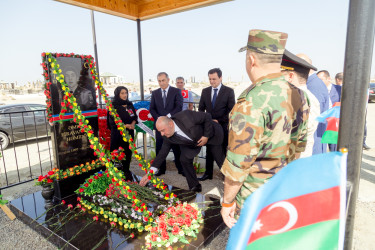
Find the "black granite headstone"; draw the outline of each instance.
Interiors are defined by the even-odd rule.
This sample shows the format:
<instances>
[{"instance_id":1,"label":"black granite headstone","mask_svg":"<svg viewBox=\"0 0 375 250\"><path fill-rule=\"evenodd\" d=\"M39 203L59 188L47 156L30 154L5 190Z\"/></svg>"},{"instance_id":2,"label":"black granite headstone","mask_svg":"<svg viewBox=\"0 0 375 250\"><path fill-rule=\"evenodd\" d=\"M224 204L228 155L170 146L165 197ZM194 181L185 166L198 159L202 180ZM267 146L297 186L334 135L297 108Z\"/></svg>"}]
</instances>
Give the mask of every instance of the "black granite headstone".
<instances>
[{"instance_id":1,"label":"black granite headstone","mask_svg":"<svg viewBox=\"0 0 375 250\"><path fill-rule=\"evenodd\" d=\"M73 112L71 108L67 106L67 111L60 115L62 108L64 93L62 86L56 78L57 75L51 67L51 62L47 62L51 83L50 87L52 108L52 117L55 123L52 127L53 133L52 138L54 150L54 159L58 169L65 170L76 165L84 164L93 160L97 159L93 151L90 147L90 143L86 134L81 132L79 125L73 121ZM95 84L89 72L89 67L86 59L60 56L55 59L59 65L65 80L69 88L69 92L74 96L82 112L89 121L89 125L91 126L95 136L98 136L98 123ZM71 190L77 189L81 183L81 179L87 178L92 172L83 175L83 178L77 178L70 180L61 180L55 183L56 191L55 197L61 199L71 194ZM64 185L69 186L69 193Z\"/></svg>"}]
</instances>

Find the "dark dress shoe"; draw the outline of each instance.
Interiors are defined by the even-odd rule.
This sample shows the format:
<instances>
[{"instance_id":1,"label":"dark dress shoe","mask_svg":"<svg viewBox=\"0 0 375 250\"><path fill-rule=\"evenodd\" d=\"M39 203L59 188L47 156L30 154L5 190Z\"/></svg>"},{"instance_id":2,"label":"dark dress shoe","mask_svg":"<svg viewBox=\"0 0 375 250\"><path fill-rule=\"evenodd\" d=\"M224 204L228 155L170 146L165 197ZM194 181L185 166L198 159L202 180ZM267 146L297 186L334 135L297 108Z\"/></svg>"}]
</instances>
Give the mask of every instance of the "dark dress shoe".
<instances>
[{"instance_id":1,"label":"dark dress shoe","mask_svg":"<svg viewBox=\"0 0 375 250\"><path fill-rule=\"evenodd\" d=\"M165 174L165 172L163 171L159 171L154 175L156 176L160 176Z\"/></svg>"},{"instance_id":2,"label":"dark dress shoe","mask_svg":"<svg viewBox=\"0 0 375 250\"><path fill-rule=\"evenodd\" d=\"M204 181L208 179L212 180L212 174L211 176L206 174L205 174L201 177L197 179L200 181Z\"/></svg>"},{"instance_id":3,"label":"dark dress shoe","mask_svg":"<svg viewBox=\"0 0 375 250\"><path fill-rule=\"evenodd\" d=\"M190 191L197 192L198 192L198 193L202 191L202 187L201 184L199 184L190 189Z\"/></svg>"},{"instance_id":4,"label":"dark dress shoe","mask_svg":"<svg viewBox=\"0 0 375 250\"><path fill-rule=\"evenodd\" d=\"M363 145L363 149L367 150L372 149L364 143Z\"/></svg>"}]
</instances>

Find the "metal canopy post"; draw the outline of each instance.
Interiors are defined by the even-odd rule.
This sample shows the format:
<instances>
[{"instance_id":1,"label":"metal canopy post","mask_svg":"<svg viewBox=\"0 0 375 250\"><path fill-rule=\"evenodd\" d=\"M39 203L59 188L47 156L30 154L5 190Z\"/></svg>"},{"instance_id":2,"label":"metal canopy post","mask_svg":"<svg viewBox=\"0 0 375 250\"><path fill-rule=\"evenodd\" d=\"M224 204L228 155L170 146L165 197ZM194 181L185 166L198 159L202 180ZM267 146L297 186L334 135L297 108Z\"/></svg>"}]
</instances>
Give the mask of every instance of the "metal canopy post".
<instances>
[{"instance_id":1,"label":"metal canopy post","mask_svg":"<svg viewBox=\"0 0 375 250\"><path fill-rule=\"evenodd\" d=\"M91 10L91 21L92 27L93 41L95 57L96 67L98 75L99 81L100 79L99 66L97 48L96 36L95 23L94 16L94 12L95 11ZM98 93L99 104L99 108L102 108L102 100L99 88L97 91Z\"/></svg>"},{"instance_id":2,"label":"metal canopy post","mask_svg":"<svg viewBox=\"0 0 375 250\"><path fill-rule=\"evenodd\" d=\"M359 182L362 157L363 138L368 90L368 86L370 79L371 63L373 47L375 23L375 1L371 0L350 0L345 58L344 77L341 106L338 147L340 148L344 147L348 149L347 174L347 180L352 189L348 197L349 201L347 211L347 213L344 248L348 250L352 248L355 208L358 195Z\"/></svg>"},{"instance_id":3,"label":"metal canopy post","mask_svg":"<svg viewBox=\"0 0 375 250\"><path fill-rule=\"evenodd\" d=\"M142 52L141 35L141 23L140 19L137 19L137 29L138 43L138 47L139 65L140 83L140 92L141 100L144 100L144 90L143 73L143 69Z\"/></svg>"},{"instance_id":4,"label":"metal canopy post","mask_svg":"<svg viewBox=\"0 0 375 250\"><path fill-rule=\"evenodd\" d=\"M139 19L137 19L137 29L138 45L138 49L139 65L140 83L140 93L141 99L143 102L144 98L144 91L143 72L143 68L142 53L141 34L141 20ZM143 154L145 159L147 160L147 134L143 134Z\"/></svg>"}]
</instances>

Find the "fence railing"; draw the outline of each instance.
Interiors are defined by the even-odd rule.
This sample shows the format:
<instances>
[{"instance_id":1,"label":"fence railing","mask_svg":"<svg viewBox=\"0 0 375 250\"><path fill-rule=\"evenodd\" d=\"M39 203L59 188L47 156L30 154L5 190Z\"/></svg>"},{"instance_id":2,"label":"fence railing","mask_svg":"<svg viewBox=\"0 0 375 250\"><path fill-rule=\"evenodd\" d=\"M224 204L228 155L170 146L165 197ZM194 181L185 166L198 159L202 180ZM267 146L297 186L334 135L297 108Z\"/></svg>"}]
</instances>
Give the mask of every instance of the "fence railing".
<instances>
[{"instance_id":1,"label":"fence railing","mask_svg":"<svg viewBox=\"0 0 375 250\"><path fill-rule=\"evenodd\" d=\"M46 109L38 110L0 113L0 150L1 154L0 165L0 191L5 188L24 183L33 180L38 176L45 173L53 168L52 145L50 137L50 126L46 118Z\"/></svg>"}]
</instances>

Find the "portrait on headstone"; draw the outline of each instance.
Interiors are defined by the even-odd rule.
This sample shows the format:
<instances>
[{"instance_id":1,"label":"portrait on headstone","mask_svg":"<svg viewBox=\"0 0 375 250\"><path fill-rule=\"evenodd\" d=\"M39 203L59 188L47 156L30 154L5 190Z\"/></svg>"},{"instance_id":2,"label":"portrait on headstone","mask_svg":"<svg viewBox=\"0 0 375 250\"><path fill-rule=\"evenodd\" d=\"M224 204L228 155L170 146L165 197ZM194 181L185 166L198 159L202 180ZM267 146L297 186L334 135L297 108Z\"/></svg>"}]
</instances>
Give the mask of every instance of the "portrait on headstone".
<instances>
[{"instance_id":1,"label":"portrait on headstone","mask_svg":"<svg viewBox=\"0 0 375 250\"><path fill-rule=\"evenodd\" d=\"M66 112L61 114L64 92L60 83L56 78L58 76L52 72L50 67L51 84L50 88L52 105L52 113L55 121L62 121L62 123L54 123L55 138L54 143L56 149L55 152L56 160L60 169L64 169L90 161L96 158L93 153L87 135L81 131L80 127L73 120L73 110L68 106ZM90 69L86 59L78 57L72 57L60 56L55 58L58 65L59 65L66 84L68 85L69 91L76 99L77 104L85 116L88 114L89 125L93 128L94 136L98 134L97 108L96 101L95 84L90 75Z\"/></svg>"}]
</instances>

